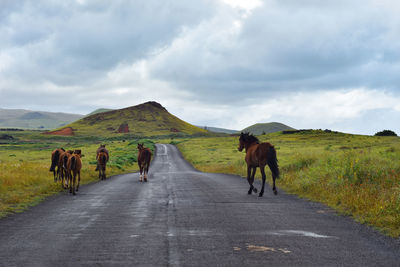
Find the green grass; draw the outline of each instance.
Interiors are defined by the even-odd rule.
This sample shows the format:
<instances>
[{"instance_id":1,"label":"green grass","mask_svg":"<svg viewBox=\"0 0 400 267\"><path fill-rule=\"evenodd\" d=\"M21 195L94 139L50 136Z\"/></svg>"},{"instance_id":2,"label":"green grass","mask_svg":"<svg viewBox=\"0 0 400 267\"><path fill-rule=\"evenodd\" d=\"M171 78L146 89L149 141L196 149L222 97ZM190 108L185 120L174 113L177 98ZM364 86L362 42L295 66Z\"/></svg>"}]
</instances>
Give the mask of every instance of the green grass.
<instances>
[{"instance_id":1,"label":"green grass","mask_svg":"<svg viewBox=\"0 0 400 267\"><path fill-rule=\"evenodd\" d=\"M307 133L285 134L277 133L261 136L259 140L271 142L276 148L281 173L281 177L277 182L277 187L294 194L329 205L340 213L353 216L357 221L371 225L378 228L384 233L394 237L400 237L400 137L377 137L350 135L338 133L328 133L321 131L312 131ZM238 152L238 137L221 137L219 138L206 138L186 139L176 143L186 159L200 171L237 174L246 177L246 166L244 160L245 153ZM271 182L271 175L267 167L267 181ZM257 178L260 179L260 172L257 170ZM248 188L244 182L244 191Z\"/></svg>"},{"instance_id":2,"label":"green grass","mask_svg":"<svg viewBox=\"0 0 400 267\"><path fill-rule=\"evenodd\" d=\"M63 191L60 183L54 183L52 172L48 172L51 164L51 151L58 147L62 147L66 149L82 149L83 156L82 159L81 184L85 184L98 181L98 172L95 171L96 163L96 151L100 143L105 143L110 153L110 160L107 165L107 176L131 172L138 170L137 161L137 142L143 143L154 151L154 142L149 139L140 139L120 140L94 139L71 137L58 137L45 138L39 133L35 131L25 131L21 132L6 132L7 134L15 136L16 140L11 141L7 144L0 144L0 218L8 214L22 211L29 207L38 203L48 196L56 194Z\"/></svg>"}]
</instances>

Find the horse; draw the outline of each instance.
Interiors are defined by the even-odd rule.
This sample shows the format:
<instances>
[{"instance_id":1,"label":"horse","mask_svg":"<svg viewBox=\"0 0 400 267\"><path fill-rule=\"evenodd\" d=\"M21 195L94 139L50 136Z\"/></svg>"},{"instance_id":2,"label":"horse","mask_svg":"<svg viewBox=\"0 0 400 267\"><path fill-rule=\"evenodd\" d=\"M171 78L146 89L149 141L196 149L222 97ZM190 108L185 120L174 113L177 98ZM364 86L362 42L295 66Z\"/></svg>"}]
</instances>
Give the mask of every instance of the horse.
<instances>
[{"instance_id":1,"label":"horse","mask_svg":"<svg viewBox=\"0 0 400 267\"><path fill-rule=\"evenodd\" d=\"M69 183L70 191L73 195L77 194L74 192L79 190L80 180L80 171L82 166L81 157L81 150L74 150L73 154L68 158L67 165L67 171L69 179ZM76 179L76 175L78 175L78 182L76 187L75 189Z\"/></svg>"},{"instance_id":2,"label":"horse","mask_svg":"<svg viewBox=\"0 0 400 267\"><path fill-rule=\"evenodd\" d=\"M72 150L68 150L66 151L61 153L59 157L58 165L58 169L60 169L61 183L61 184L64 189L68 188L68 178L67 165L68 159L73 153L73 151ZM64 177L65 179L65 184L64 181Z\"/></svg>"},{"instance_id":3,"label":"horse","mask_svg":"<svg viewBox=\"0 0 400 267\"><path fill-rule=\"evenodd\" d=\"M142 144L138 144L137 149L138 147L138 163L140 170L140 182L142 182L142 173L144 173L144 182L147 182L147 176L151 159L152 154L150 149L145 147L144 146L143 142Z\"/></svg>"},{"instance_id":4,"label":"horse","mask_svg":"<svg viewBox=\"0 0 400 267\"><path fill-rule=\"evenodd\" d=\"M272 172L273 186L272 190L276 196L277 194L277 190L275 185L275 181L279 176L279 172L278 161L276 155L276 151L273 145L267 142L261 143L261 145L259 141L256 137L251 134L241 132L239 140L239 145L238 150L241 152L244 148L246 152L245 160L247 164L247 178L250 188L247 194L251 194L252 192L257 193L257 189L253 186L254 178L256 172L256 168L259 167L262 175L262 188L259 194L259 198L263 196L266 177L264 168L267 164Z\"/></svg>"},{"instance_id":5,"label":"horse","mask_svg":"<svg viewBox=\"0 0 400 267\"><path fill-rule=\"evenodd\" d=\"M60 168L58 167L58 163L61 152L62 153L66 151L62 148L58 148L54 150L53 149L51 156L51 165L49 171L52 171L54 176L54 182L57 182L58 178L59 180L60 172ZM57 166L57 170L56 172L56 168Z\"/></svg>"},{"instance_id":6,"label":"horse","mask_svg":"<svg viewBox=\"0 0 400 267\"><path fill-rule=\"evenodd\" d=\"M103 180L106 179L106 164L108 160L108 156L106 152L99 152L97 156L97 163L99 174L99 179Z\"/></svg>"},{"instance_id":7,"label":"horse","mask_svg":"<svg viewBox=\"0 0 400 267\"><path fill-rule=\"evenodd\" d=\"M105 152L106 156L106 162L108 162L109 158L109 151L105 148L106 146L105 144L101 144L97 150L96 153L96 160L98 160L99 154L101 152ZM99 169L99 164L97 164L95 171L98 171Z\"/></svg>"}]
</instances>

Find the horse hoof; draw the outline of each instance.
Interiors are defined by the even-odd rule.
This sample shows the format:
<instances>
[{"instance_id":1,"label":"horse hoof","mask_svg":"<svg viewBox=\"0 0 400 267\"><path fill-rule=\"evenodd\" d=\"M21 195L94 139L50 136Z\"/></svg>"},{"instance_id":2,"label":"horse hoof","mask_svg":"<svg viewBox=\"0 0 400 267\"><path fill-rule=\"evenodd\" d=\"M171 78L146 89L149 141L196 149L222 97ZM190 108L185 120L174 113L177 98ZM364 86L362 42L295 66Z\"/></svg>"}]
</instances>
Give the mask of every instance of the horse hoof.
<instances>
[{"instance_id":1,"label":"horse hoof","mask_svg":"<svg viewBox=\"0 0 400 267\"><path fill-rule=\"evenodd\" d=\"M278 194L277 190L274 190L274 195L277 195Z\"/></svg>"},{"instance_id":2,"label":"horse hoof","mask_svg":"<svg viewBox=\"0 0 400 267\"><path fill-rule=\"evenodd\" d=\"M254 193L257 193L258 189L257 191L257 188L254 187L253 190Z\"/></svg>"},{"instance_id":3,"label":"horse hoof","mask_svg":"<svg viewBox=\"0 0 400 267\"><path fill-rule=\"evenodd\" d=\"M75 191L74 193L73 191L73 195L76 195Z\"/></svg>"},{"instance_id":4,"label":"horse hoof","mask_svg":"<svg viewBox=\"0 0 400 267\"><path fill-rule=\"evenodd\" d=\"M259 197L262 197L263 195L263 193L261 191L259 194Z\"/></svg>"}]
</instances>

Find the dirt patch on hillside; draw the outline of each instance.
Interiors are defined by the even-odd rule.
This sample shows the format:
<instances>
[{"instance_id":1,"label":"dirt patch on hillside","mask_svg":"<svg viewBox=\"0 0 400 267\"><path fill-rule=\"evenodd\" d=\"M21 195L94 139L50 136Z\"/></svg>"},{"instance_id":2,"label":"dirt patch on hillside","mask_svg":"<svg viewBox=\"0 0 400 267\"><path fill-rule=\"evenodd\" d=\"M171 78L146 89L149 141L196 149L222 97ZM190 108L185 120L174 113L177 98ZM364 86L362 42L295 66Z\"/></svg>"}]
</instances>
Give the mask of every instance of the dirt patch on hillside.
<instances>
[{"instance_id":1,"label":"dirt patch on hillside","mask_svg":"<svg viewBox=\"0 0 400 267\"><path fill-rule=\"evenodd\" d=\"M129 131L129 127L127 123L123 123L125 124L121 124L118 130L118 133L128 133Z\"/></svg>"},{"instance_id":2,"label":"dirt patch on hillside","mask_svg":"<svg viewBox=\"0 0 400 267\"><path fill-rule=\"evenodd\" d=\"M74 134L74 132L72 128L70 127L66 127L68 128L64 128L60 130L56 131L45 132L44 134L56 135L69 136L73 136Z\"/></svg>"}]
</instances>

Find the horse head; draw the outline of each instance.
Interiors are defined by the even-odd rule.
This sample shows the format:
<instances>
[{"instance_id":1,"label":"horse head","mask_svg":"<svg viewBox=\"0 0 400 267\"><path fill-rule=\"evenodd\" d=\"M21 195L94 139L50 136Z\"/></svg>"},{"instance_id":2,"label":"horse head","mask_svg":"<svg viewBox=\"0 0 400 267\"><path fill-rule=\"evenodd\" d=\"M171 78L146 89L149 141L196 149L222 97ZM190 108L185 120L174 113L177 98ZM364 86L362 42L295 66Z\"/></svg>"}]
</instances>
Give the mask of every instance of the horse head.
<instances>
[{"instance_id":1,"label":"horse head","mask_svg":"<svg viewBox=\"0 0 400 267\"><path fill-rule=\"evenodd\" d=\"M238 149L240 152L245 148L246 148L252 144L254 143L258 144L259 142L258 138L251 134L247 133L245 133L241 132L241 134L239 138L239 145Z\"/></svg>"},{"instance_id":2,"label":"horse head","mask_svg":"<svg viewBox=\"0 0 400 267\"><path fill-rule=\"evenodd\" d=\"M244 137L245 135L242 131L239 138L239 145L238 149L241 153L243 151L245 144L244 139L245 141L245 137Z\"/></svg>"},{"instance_id":3,"label":"horse head","mask_svg":"<svg viewBox=\"0 0 400 267\"><path fill-rule=\"evenodd\" d=\"M144 144L142 143L143 144L138 143L137 147L139 151L140 151L144 149Z\"/></svg>"}]
</instances>

